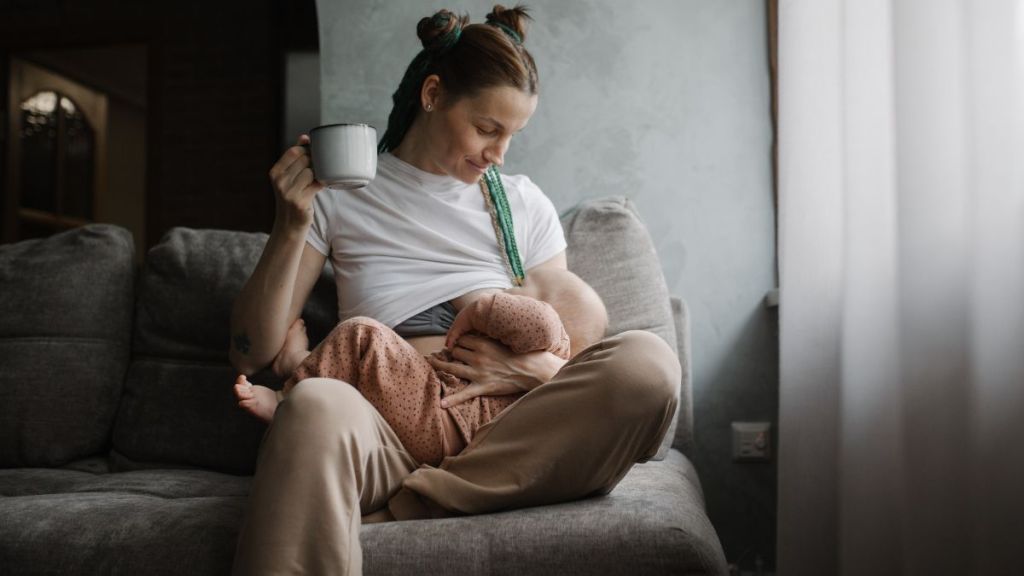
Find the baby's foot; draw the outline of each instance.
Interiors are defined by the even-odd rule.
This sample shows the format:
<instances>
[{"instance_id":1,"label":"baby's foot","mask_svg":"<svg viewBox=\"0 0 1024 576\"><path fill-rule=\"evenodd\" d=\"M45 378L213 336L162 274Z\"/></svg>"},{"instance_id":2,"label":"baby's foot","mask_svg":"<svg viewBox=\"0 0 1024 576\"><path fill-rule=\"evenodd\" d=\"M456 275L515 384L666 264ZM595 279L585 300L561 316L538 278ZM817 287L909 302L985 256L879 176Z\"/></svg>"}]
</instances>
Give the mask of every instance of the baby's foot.
<instances>
[{"instance_id":1,"label":"baby's foot","mask_svg":"<svg viewBox=\"0 0 1024 576\"><path fill-rule=\"evenodd\" d=\"M275 358L272 365L272 370L278 377L288 377L309 354L309 341L306 331L305 324L302 318L298 318L290 327L286 335L285 341L281 350Z\"/></svg>"},{"instance_id":2,"label":"baby's foot","mask_svg":"<svg viewBox=\"0 0 1024 576\"><path fill-rule=\"evenodd\" d=\"M274 390L264 386L251 384L244 375L239 375L234 386L234 392L239 401L238 405L265 423L270 423L276 410L278 402L276 394Z\"/></svg>"}]
</instances>

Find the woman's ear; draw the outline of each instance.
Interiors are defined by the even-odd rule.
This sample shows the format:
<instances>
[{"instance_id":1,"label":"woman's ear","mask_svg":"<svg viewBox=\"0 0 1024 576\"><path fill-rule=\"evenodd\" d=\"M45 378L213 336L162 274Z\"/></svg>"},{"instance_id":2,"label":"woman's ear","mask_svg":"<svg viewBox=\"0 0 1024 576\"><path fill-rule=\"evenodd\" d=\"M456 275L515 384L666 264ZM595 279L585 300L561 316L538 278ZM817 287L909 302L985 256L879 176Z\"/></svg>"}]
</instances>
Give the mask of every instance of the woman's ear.
<instances>
[{"instance_id":1,"label":"woman's ear","mask_svg":"<svg viewBox=\"0 0 1024 576\"><path fill-rule=\"evenodd\" d=\"M441 102L442 90L440 78L437 74L431 74L424 79L421 89L421 107L428 112L438 108Z\"/></svg>"}]
</instances>

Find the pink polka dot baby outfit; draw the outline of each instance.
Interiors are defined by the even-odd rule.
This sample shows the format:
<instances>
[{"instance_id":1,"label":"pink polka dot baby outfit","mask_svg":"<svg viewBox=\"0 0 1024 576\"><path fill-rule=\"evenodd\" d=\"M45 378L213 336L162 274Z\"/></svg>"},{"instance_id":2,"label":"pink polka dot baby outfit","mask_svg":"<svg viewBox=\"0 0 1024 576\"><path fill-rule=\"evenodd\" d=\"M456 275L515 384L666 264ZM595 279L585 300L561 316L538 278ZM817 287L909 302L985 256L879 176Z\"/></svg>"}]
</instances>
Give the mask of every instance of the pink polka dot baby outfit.
<instances>
[{"instance_id":1,"label":"pink polka dot baby outfit","mask_svg":"<svg viewBox=\"0 0 1024 576\"><path fill-rule=\"evenodd\" d=\"M340 323L296 369L283 388L285 394L301 380L313 377L326 377L341 380L355 387L378 411L393 429L405 448L419 462L437 466L446 455L444 435L445 409L440 407L440 400L465 388L470 383L445 372L436 371L416 349L384 324L366 317L355 317ZM473 331L501 342L515 352L547 351L567 360L570 348L568 336L555 310L546 303L529 297L498 292L480 297L466 308ZM466 445L470 443L477 430L490 421L525 393L517 393L499 396L480 396L447 409Z\"/></svg>"}]
</instances>

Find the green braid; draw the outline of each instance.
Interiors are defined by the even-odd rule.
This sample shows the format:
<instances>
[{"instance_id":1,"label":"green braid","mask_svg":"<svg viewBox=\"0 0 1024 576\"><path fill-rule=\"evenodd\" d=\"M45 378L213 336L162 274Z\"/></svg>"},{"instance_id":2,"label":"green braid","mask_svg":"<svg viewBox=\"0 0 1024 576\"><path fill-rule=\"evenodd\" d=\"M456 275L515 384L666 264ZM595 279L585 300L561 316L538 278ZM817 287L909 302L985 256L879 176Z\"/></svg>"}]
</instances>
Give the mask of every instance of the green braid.
<instances>
[{"instance_id":1,"label":"green braid","mask_svg":"<svg viewBox=\"0 0 1024 576\"><path fill-rule=\"evenodd\" d=\"M393 107L389 116L387 128L378 145L378 152L383 153L396 148L401 142L415 118L418 107L420 89L436 59L444 54L457 43L461 35L461 25L457 24L433 41L430 46L424 47L411 62L406 71L399 86L392 96ZM437 28L447 27L450 19L458 17L449 13L438 13L431 17L430 25Z\"/></svg>"},{"instance_id":2,"label":"green braid","mask_svg":"<svg viewBox=\"0 0 1024 576\"><path fill-rule=\"evenodd\" d=\"M522 38L519 33L514 30L514 29L499 21L490 18L486 20L486 24L497 27L503 31L516 45L520 45L523 43Z\"/></svg>"}]
</instances>

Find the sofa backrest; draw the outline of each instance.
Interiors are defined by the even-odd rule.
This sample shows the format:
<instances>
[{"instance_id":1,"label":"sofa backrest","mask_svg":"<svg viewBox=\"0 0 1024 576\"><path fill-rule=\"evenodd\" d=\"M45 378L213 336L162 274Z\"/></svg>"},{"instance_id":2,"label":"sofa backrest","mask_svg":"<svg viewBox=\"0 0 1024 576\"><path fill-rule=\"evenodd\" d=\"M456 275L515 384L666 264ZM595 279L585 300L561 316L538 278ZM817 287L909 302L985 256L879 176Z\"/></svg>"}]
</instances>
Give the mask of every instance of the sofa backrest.
<instances>
[{"instance_id":1,"label":"sofa backrest","mask_svg":"<svg viewBox=\"0 0 1024 576\"><path fill-rule=\"evenodd\" d=\"M53 467L106 451L129 359L134 276L133 243L129 231L110 225L92 225L44 238L0 246L0 434L0 467Z\"/></svg>"},{"instance_id":2,"label":"sofa backrest","mask_svg":"<svg viewBox=\"0 0 1024 576\"><path fill-rule=\"evenodd\" d=\"M231 390L237 374L228 362L230 312L235 298L254 269L267 239L267 234L219 230L173 229L148 253L139 277L133 338L133 355L112 439L112 469L124 470L170 464L205 467L238 474L252 473L264 425L241 411ZM337 313L331 277L325 275L317 285L303 313L309 326L310 338L319 341L336 322ZM280 380L265 371L250 378L255 382L279 388Z\"/></svg>"}]
</instances>

